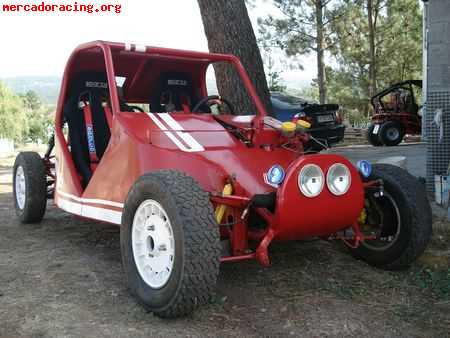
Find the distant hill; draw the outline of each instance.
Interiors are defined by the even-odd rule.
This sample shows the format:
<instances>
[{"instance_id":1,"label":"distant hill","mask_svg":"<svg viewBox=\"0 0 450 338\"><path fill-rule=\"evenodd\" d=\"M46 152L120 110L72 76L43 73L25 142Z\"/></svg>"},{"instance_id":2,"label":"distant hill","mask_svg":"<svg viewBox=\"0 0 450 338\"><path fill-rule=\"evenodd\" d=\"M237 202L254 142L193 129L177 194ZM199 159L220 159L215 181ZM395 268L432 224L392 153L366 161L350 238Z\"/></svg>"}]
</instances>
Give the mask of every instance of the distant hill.
<instances>
[{"instance_id":1,"label":"distant hill","mask_svg":"<svg viewBox=\"0 0 450 338\"><path fill-rule=\"evenodd\" d=\"M22 76L18 77L0 78L0 80L15 92L19 94L25 93L30 90L35 91L46 104L56 105L60 89L61 78L56 76ZM208 91L210 95L214 95L218 93L215 80L214 75L209 75L206 79ZM292 88L298 88L297 86Z\"/></svg>"},{"instance_id":2,"label":"distant hill","mask_svg":"<svg viewBox=\"0 0 450 338\"><path fill-rule=\"evenodd\" d=\"M23 94L30 90L35 91L45 103L49 104L56 105L60 89L61 81L61 77L51 76L23 76L19 77L0 78L1 81L17 94ZM211 79L207 78L207 86L211 96L218 93L215 82L215 79Z\"/></svg>"},{"instance_id":3,"label":"distant hill","mask_svg":"<svg viewBox=\"0 0 450 338\"><path fill-rule=\"evenodd\" d=\"M61 81L61 77L51 76L23 76L19 77L1 78L0 81L4 82L8 87L12 90L17 93L25 93L30 90L35 91L41 98L45 103L52 104L56 104L60 88Z\"/></svg>"}]
</instances>

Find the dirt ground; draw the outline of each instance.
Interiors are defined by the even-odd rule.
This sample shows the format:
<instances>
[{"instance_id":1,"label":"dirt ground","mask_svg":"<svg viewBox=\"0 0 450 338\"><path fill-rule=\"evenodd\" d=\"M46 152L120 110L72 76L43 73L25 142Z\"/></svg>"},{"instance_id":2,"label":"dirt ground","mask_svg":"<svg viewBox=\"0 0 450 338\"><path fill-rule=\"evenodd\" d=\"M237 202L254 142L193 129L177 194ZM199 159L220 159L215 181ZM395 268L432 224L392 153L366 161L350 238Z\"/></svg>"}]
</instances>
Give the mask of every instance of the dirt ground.
<instances>
[{"instance_id":1,"label":"dirt ground","mask_svg":"<svg viewBox=\"0 0 450 338\"><path fill-rule=\"evenodd\" d=\"M450 337L450 231L441 230L434 234L433 242L422 259L409 270L401 272L388 272L372 268L354 259L338 244L322 242L300 242L273 246L271 250L273 267L264 269L254 262L222 264L215 301L186 319L162 320L146 312L128 294L121 269L118 227L79 220L58 210L50 203L44 221L38 225L20 225L15 217L12 202L10 169L12 162L10 158L1 161L0 170L0 337L173 337L214 337L291 336L314 337Z\"/></svg>"}]
</instances>

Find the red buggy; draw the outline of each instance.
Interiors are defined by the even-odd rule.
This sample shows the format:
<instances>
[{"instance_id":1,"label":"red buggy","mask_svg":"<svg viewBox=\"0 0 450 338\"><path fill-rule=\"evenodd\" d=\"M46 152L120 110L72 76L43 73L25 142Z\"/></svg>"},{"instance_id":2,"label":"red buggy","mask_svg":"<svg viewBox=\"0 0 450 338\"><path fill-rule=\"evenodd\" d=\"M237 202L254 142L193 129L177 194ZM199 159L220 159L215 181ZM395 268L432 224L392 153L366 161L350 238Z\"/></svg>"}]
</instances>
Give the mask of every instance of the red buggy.
<instances>
[{"instance_id":1,"label":"red buggy","mask_svg":"<svg viewBox=\"0 0 450 338\"><path fill-rule=\"evenodd\" d=\"M405 135L421 135L422 131L422 118L419 114L420 110L420 100L422 88L422 80L410 80L399 83L393 85L374 96L371 101L373 109L373 113L367 134L369 143L375 146L395 146L401 143Z\"/></svg>"},{"instance_id":2,"label":"red buggy","mask_svg":"<svg viewBox=\"0 0 450 338\"><path fill-rule=\"evenodd\" d=\"M325 240L338 239L344 241L353 255L375 266L392 269L406 267L423 252L431 235L431 211L423 186L403 169L387 165L372 165L365 160L354 166L348 159L334 155L306 155L302 149L309 136L304 123L280 122L268 116L239 60L235 56L184 51L106 42L94 42L79 46L69 59L63 79L55 120L55 137L44 157L28 152L18 154L14 167L14 197L16 212L22 222L30 223L42 221L48 199L67 212L88 219L120 225L123 267L131 293L148 309L162 317L185 316L210 298L215 288L220 263L253 259L266 266L270 265L268 248L273 241L290 241L317 237ZM232 100L219 96L209 96L206 85L207 67L216 63L226 63L238 72L255 106L252 112L234 112Z\"/></svg>"}]
</instances>

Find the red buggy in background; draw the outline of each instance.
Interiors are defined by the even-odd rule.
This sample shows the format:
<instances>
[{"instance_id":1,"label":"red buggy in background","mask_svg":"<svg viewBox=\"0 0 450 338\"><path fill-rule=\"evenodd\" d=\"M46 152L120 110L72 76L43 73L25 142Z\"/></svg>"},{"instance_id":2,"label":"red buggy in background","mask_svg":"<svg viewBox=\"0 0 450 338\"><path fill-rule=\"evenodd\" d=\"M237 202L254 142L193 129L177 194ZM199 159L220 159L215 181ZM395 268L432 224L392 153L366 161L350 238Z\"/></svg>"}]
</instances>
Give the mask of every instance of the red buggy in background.
<instances>
[{"instance_id":1,"label":"red buggy in background","mask_svg":"<svg viewBox=\"0 0 450 338\"><path fill-rule=\"evenodd\" d=\"M84 218L120 225L122 260L129 288L141 304L161 317L176 317L186 315L209 299L215 288L220 263L254 259L266 266L270 264L268 249L273 241L300 240L313 237L343 240L355 256L375 266L394 269L407 266L423 252L431 235L431 213L424 189L416 179L400 168L363 161L354 166L348 159L334 155L305 155L302 146L309 139L303 123L282 123L268 116L239 60L235 56L184 51L106 42L93 42L78 47L68 61L63 80L55 120L55 137L44 157L28 152L18 154L14 167L14 198L17 215L23 223L40 222L44 216L47 199L52 199L59 208ZM253 112L234 112L232 99L209 95L206 86L207 67L218 62L232 65L240 76L255 106Z\"/></svg>"},{"instance_id":2,"label":"red buggy in background","mask_svg":"<svg viewBox=\"0 0 450 338\"><path fill-rule=\"evenodd\" d=\"M420 114L421 106L419 105L422 88L422 80L410 80L399 83L393 85L374 96L371 101L373 109L373 113L368 130L368 139L369 143L375 146L395 146L401 143L405 135L421 135L422 131L422 118Z\"/></svg>"}]
</instances>

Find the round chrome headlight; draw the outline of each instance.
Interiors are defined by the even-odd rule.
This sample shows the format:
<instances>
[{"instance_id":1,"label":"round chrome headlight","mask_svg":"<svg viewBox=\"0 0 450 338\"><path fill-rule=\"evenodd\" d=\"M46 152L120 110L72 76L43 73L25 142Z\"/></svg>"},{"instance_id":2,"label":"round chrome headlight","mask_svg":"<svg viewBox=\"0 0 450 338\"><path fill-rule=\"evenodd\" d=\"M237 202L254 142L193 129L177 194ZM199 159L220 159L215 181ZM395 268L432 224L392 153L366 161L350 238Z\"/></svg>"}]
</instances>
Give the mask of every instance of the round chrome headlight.
<instances>
[{"instance_id":1,"label":"round chrome headlight","mask_svg":"<svg viewBox=\"0 0 450 338\"><path fill-rule=\"evenodd\" d=\"M299 174L298 179L298 185L302 193L307 197L312 198L318 196L322 192L324 185L324 175L322 169L318 166L314 164L308 164L302 168Z\"/></svg>"},{"instance_id":2,"label":"round chrome headlight","mask_svg":"<svg viewBox=\"0 0 450 338\"><path fill-rule=\"evenodd\" d=\"M337 163L330 167L327 174L327 184L328 188L333 195L339 196L343 195L348 192L351 184L351 174L349 168L343 164Z\"/></svg>"},{"instance_id":3,"label":"round chrome headlight","mask_svg":"<svg viewBox=\"0 0 450 338\"><path fill-rule=\"evenodd\" d=\"M266 175L267 181L267 183L273 186L279 186L284 181L285 177L285 172L283 168L279 165L273 165L269 170Z\"/></svg>"}]
</instances>

